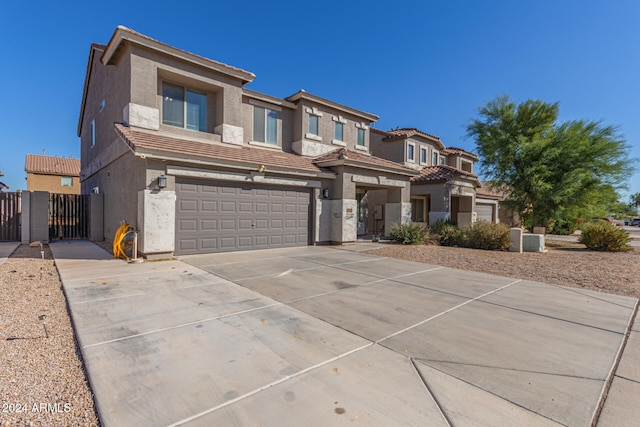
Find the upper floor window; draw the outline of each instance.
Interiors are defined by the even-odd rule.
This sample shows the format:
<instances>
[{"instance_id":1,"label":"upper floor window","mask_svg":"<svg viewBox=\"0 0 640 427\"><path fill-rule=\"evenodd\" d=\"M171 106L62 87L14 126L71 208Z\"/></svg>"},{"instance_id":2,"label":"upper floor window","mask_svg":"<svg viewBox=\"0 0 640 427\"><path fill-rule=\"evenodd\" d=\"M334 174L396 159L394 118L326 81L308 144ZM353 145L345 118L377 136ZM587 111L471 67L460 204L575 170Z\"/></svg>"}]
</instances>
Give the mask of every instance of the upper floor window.
<instances>
[{"instance_id":1,"label":"upper floor window","mask_svg":"<svg viewBox=\"0 0 640 427\"><path fill-rule=\"evenodd\" d=\"M73 186L73 178L71 177L61 177L61 186Z\"/></svg>"},{"instance_id":2,"label":"upper floor window","mask_svg":"<svg viewBox=\"0 0 640 427\"><path fill-rule=\"evenodd\" d=\"M343 137L344 127L343 123L339 122L335 122L334 127L334 139L338 141L343 141Z\"/></svg>"},{"instance_id":3,"label":"upper floor window","mask_svg":"<svg viewBox=\"0 0 640 427\"><path fill-rule=\"evenodd\" d=\"M444 156L440 156L439 159L439 164L441 165L445 165L446 163L446 158Z\"/></svg>"},{"instance_id":4,"label":"upper floor window","mask_svg":"<svg viewBox=\"0 0 640 427\"><path fill-rule=\"evenodd\" d=\"M473 173L473 163L465 161L461 161L461 169L464 171L471 173Z\"/></svg>"},{"instance_id":5,"label":"upper floor window","mask_svg":"<svg viewBox=\"0 0 640 427\"><path fill-rule=\"evenodd\" d=\"M90 131L91 133L90 137L91 139L91 147L95 146L96 137L95 126L95 119L91 121Z\"/></svg>"},{"instance_id":6,"label":"upper floor window","mask_svg":"<svg viewBox=\"0 0 640 427\"><path fill-rule=\"evenodd\" d=\"M365 130L361 128L358 128L357 131L357 145L360 146L365 146Z\"/></svg>"},{"instance_id":7,"label":"upper floor window","mask_svg":"<svg viewBox=\"0 0 640 427\"><path fill-rule=\"evenodd\" d=\"M420 164L424 165L425 164L427 163L427 149L422 147L420 149Z\"/></svg>"},{"instance_id":8,"label":"upper floor window","mask_svg":"<svg viewBox=\"0 0 640 427\"><path fill-rule=\"evenodd\" d=\"M439 152L438 154L438 152L434 150L432 154L432 166L434 166L438 165Z\"/></svg>"},{"instance_id":9,"label":"upper floor window","mask_svg":"<svg viewBox=\"0 0 640 427\"><path fill-rule=\"evenodd\" d=\"M415 145L411 143L408 143L406 153L407 161L414 161L415 159L414 148L415 150Z\"/></svg>"},{"instance_id":10,"label":"upper floor window","mask_svg":"<svg viewBox=\"0 0 640 427\"><path fill-rule=\"evenodd\" d=\"M309 119L308 124L308 133L312 135L318 136L319 134L319 118L317 115L309 114L308 119Z\"/></svg>"},{"instance_id":11,"label":"upper floor window","mask_svg":"<svg viewBox=\"0 0 640 427\"><path fill-rule=\"evenodd\" d=\"M254 106L253 129L253 140L257 142L261 142L269 144L277 145L277 123L278 115L277 111L272 110L262 107Z\"/></svg>"},{"instance_id":12,"label":"upper floor window","mask_svg":"<svg viewBox=\"0 0 640 427\"><path fill-rule=\"evenodd\" d=\"M206 109L207 99L206 95L183 87L167 83L163 83L162 89L163 103L163 115L162 120L163 124L185 128L192 130L202 131L206 131Z\"/></svg>"}]
</instances>

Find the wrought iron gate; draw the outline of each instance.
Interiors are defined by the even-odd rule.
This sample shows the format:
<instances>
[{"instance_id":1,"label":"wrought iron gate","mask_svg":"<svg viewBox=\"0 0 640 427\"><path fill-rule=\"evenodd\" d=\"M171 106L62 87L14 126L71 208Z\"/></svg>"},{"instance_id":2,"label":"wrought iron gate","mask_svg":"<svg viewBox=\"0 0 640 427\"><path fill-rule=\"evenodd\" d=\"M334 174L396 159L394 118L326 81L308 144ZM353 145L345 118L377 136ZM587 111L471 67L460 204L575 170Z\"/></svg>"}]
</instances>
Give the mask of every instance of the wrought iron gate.
<instances>
[{"instance_id":1,"label":"wrought iron gate","mask_svg":"<svg viewBox=\"0 0 640 427\"><path fill-rule=\"evenodd\" d=\"M0 192L0 241L21 241L21 193L10 193Z\"/></svg>"},{"instance_id":2,"label":"wrought iron gate","mask_svg":"<svg viewBox=\"0 0 640 427\"><path fill-rule=\"evenodd\" d=\"M63 194L49 194L49 240L86 239L89 237L89 195Z\"/></svg>"}]
</instances>

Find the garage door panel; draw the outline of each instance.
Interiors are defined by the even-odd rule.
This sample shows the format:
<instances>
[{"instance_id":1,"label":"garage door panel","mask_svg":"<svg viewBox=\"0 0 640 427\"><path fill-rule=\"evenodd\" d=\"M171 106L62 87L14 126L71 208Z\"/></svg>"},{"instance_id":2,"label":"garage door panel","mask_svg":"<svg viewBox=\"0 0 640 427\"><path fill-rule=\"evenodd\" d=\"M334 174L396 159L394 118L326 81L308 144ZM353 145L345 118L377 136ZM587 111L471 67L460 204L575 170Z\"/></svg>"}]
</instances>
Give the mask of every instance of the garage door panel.
<instances>
[{"instance_id":1,"label":"garage door panel","mask_svg":"<svg viewBox=\"0 0 640 427\"><path fill-rule=\"evenodd\" d=\"M493 220L493 205L489 204L476 204L477 221L478 220L494 221Z\"/></svg>"},{"instance_id":2,"label":"garage door panel","mask_svg":"<svg viewBox=\"0 0 640 427\"><path fill-rule=\"evenodd\" d=\"M213 201L203 200L201 203L201 210L204 212L218 213L218 203L217 201Z\"/></svg>"},{"instance_id":3,"label":"garage door panel","mask_svg":"<svg viewBox=\"0 0 640 427\"><path fill-rule=\"evenodd\" d=\"M187 220L188 219L178 220L178 231L197 231L197 220L193 219Z\"/></svg>"},{"instance_id":4,"label":"garage door panel","mask_svg":"<svg viewBox=\"0 0 640 427\"><path fill-rule=\"evenodd\" d=\"M310 191L306 189L286 188L266 185L219 183L184 179L176 181L176 253L187 254L304 245L308 245Z\"/></svg>"}]
</instances>

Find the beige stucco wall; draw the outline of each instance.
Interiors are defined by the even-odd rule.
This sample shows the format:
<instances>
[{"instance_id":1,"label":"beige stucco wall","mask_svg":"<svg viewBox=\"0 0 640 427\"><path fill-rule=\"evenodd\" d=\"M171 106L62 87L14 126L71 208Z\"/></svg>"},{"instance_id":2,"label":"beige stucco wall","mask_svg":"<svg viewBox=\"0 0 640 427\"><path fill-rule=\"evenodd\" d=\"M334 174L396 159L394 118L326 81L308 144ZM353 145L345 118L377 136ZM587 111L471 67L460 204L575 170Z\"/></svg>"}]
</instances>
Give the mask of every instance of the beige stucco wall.
<instances>
[{"instance_id":1,"label":"beige stucco wall","mask_svg":"<svg viewBox=\"0 0 640 427\"><path fill-rule=\"evenodd\" d=\"M81 194L81 185L78 177L72 177L72 186L61 186L61 175L45 175L41 174L27 173L27 191L46 191L51 193L64 194Z\"/></svg>"}]
</instances>

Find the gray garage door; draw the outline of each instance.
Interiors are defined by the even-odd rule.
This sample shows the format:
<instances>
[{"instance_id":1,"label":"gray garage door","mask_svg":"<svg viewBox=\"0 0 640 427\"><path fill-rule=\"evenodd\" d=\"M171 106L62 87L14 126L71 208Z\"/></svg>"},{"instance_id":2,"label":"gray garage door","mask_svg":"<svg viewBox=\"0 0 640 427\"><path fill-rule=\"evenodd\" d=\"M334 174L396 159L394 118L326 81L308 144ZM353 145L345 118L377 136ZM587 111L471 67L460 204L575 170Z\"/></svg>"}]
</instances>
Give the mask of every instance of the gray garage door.
<instances>
[{"instance_id":1,"label":"gray garage door","mask_svg":"<svg viewBox=\"0 0 640 427\"><path fill-rule=\"evenodd\" d=\"M176 254L192 254L309 245L309 225L310 193L309 189L243 184L209 183L200 181L176 180Z\"/></svg>"},{"instance_id":2,"label":"gray garage door","mask_svg":"<svg viewBox=\"0 0 640 427\"><path fill-rule=\"evenodd\" d=\"M476 204L477 220L495 221L494 220L493 212L494 210L494 205L490 204Z\"/></svg>"}]
</instances>

